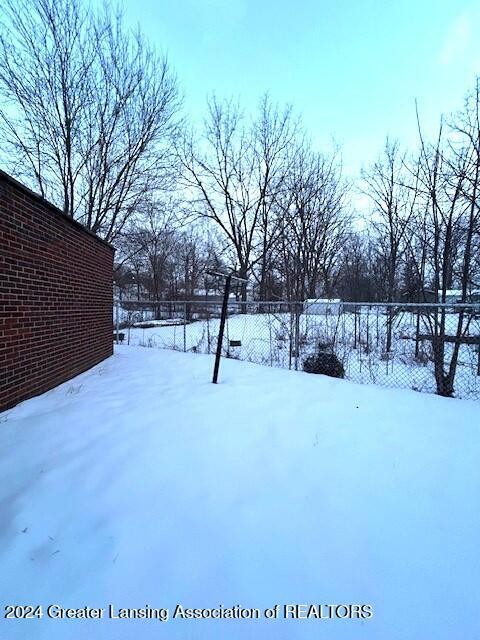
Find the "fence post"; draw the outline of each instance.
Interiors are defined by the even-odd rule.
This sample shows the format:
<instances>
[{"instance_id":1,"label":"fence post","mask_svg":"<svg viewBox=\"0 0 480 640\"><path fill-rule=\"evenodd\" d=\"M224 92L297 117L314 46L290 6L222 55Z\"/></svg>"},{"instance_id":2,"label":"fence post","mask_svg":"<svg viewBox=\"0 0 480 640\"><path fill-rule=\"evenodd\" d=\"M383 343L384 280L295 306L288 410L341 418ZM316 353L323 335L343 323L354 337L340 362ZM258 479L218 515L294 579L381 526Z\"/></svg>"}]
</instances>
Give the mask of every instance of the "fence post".
<instances>
[{"instance_id":1,"label":"fence post","mask_svg":"<svg viewBox=\"0 0 480 640\"><path fill-rule=\"evenodd\" d=\"M355 303L354 308L354 349L357 349L357 306Z\"/></svg>"},{"instance_id":2,"label":"fence post","mask_svg":"<svg viewBox=\"0 0 480 640\"><path fill-rule=\"evenodd\" d=\"M298 370L298 364L300 344L300 318L301 308L299 303L295 305L295 343L294 362L295 370Z\"/></svg>"},{"instance_id":3,"label":"fence post","mask_svg":"<svg viewBox=\"0 0 480 640\"><path fill-rule=\"evenodd\" d=\"M420 311L418 308L416 311L416 323L415 344L415 358L417 358L418 360L419 354L419 349L420 343L419 339L420 331Z\"/></svg>"},{"instance_id":4,"label":"fence post","mask_svg":"<svg viewBox=\"0 0 480 640\"><path fill-rule=\"evenodd\" d=\"M116 343L118 346L119 342L119 302L117 299L115 307L115 315L116 333Z\"/></svg>"},{"instance_id":5,"label":"fence post","mask_svg":"<svg viewBox=\"0 0 480 640\"><path fill-rule=\"evenodd\" d=\"M187 304L185 301L184 306L183 320L184 318L183 326L183 351L186 352L186 324L187 318L186 320L187 308Z\"/></svg>"},{"instance_id":6,"label":"fence post","mask_svg":"<svg viewBox=\"0 0 480 640\"><path fill-rule=\"evenodd\" d=\"M292 357L294 349L294 322L292 306L295 303L290 303L289 308L289 313L290 317L289 322L289 354L288 367L290 371L292 364Z\"/></svg>"}]
</instances>

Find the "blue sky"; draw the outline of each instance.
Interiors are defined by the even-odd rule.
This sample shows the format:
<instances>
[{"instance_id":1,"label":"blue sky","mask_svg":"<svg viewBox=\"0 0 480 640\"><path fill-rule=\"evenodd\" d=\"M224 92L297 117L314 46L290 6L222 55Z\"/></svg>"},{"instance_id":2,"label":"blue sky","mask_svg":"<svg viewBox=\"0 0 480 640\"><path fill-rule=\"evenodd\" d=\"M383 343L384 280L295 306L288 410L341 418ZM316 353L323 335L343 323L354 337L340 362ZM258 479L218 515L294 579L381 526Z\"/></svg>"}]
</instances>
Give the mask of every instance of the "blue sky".
<instances>
[{"instance_id":1,"label":"blue sky","mask_svg":"<svg viewBox=\"0 0 480 640\"><path fill-rule=\"evenodd\" d=\"M345 169L352 176L374 159L387 134L413 144L416 138L415 98L417 98L425 128L433 130L442 112L447 113L462 106L463 96L480 70L480 53L477 35L480 31L480 1L440 0L316 0L295 1L276 0L125 0L125 18L131 26L139 24L150 40L167 53L177 73L184 93L187 112L199 120L204 114L207 94L213 91L220 97L239 97L247 109L253 108L264 91L281 103L289 102L301 114L316 146L321 149L333 137L342 145Z\"/></svg>"}]
</instances>

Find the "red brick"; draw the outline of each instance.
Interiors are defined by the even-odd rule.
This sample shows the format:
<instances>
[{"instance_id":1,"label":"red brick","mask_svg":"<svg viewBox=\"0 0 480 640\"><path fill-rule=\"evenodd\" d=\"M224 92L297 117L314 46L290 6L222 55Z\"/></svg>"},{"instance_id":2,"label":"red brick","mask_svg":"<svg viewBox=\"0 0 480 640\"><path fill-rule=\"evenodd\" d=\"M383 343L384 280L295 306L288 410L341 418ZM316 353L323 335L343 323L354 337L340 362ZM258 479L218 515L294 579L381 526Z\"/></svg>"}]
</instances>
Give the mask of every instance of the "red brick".
<instances>
[{"instance_id":1,"label":"red brick","mask_svg":"<svg viewBox=\"0 0 480 640\"><path fill-rule=\"evenodd\" d=\"M0 412L28 398L46 391L96 364L112 354L112 282L114 250L111 246L71 219L63 215L61 211L4 173L0 172Z\"/></svg>"}]
</instances>

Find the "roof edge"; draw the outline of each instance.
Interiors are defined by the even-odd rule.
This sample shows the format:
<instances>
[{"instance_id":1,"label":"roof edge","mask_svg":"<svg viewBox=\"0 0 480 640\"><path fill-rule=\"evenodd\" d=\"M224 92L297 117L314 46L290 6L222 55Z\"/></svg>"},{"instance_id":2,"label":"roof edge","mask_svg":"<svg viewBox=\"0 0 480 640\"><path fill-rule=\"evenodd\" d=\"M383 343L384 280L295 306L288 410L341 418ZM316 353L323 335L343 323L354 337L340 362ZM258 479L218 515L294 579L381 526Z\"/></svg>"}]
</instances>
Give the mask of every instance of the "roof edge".
<instances>
[{"instance_id":1,"label":"roof edge","mask_svg":"<svg viewBox=\"0 0 480 640\"><path fill-rule=\"evenodd\" d=\"M65 220L95 239L115 252L115 249L112 244L100 237L77 220L68 216L60 209L52 203L44 198L39 194L35 192L1 169L0 170L0 180L9 184L38 202L53 213L60 216Z\"/></svg>"}]
</instances>

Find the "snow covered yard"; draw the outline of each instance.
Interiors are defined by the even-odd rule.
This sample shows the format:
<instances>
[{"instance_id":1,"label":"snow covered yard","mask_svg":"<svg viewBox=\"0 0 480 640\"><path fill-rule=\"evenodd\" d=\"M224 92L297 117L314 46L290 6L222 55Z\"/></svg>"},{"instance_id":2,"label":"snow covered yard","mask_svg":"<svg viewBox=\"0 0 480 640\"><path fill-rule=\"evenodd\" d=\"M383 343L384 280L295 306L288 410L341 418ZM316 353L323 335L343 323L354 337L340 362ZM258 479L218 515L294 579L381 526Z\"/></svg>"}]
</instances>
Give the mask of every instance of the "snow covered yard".
<instances>
[{"instance_id":1,"label":"snow covered yard","mask_svg":"<svg viewBox=\"0 0 480 640\"><path fill-rule=\"evenodd\" d=\"M480 511L480 406L477 402L450 400L406 390L383 389L231 360L221 362L221 385L210 384L213 357L129 346L119 346L114 357L60 387L0 415L0 603L43 606L43 619L0 620L0 639L47 639L215 638L428 640L479 639ZM115 608L168 607L171 615L177 603L193 608L243 607L264 609L279 604L372 604L375 616L365 620L113 620L49 620L45 610L50 603L75 608L109 606Z\"/></svg>"}]
</instances>

